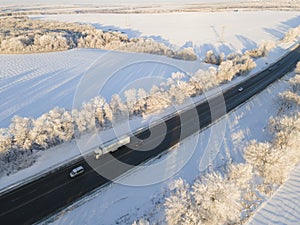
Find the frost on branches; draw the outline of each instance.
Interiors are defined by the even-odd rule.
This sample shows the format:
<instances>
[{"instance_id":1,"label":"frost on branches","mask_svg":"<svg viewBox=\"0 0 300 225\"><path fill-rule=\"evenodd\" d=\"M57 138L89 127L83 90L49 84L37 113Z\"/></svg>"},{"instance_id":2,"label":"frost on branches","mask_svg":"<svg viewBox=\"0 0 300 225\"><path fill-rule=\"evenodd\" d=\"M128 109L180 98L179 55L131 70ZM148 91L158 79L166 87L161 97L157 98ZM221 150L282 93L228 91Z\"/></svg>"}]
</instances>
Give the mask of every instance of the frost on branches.
<instances>
[{"instance_id":1,"label":"frost on branches","mask_svg":"<svg viewBox=\"0 0 300 225\"><path fill-rule=\"evenodd\" d=\"M191 188L186 182L181 179L174 181L170 190L171 191L170 196L166 199L165 204L166 212L165 210L166 217L167 224L196 224L230 224L239 221L240 217L240 212L242 207L241 200L241 192L237 185L236 185L227 177L223 177L219 174L214 172L206 175L200 179L196 180Z\"/></svg>"},{"instance_id":2,"label":"frost on branches","mask_svg":"<svg viewBox=\"0 0 300 225\"><path fill-rule=\"evenodd\" d=\"M197 56L192 48L185 48L179 51L174 51L162 43L155 42L153 39L135 38L129 39L127 35L117 31L110 31L106 32L88 25L84 25L73 23L43 21L39 20L33 20L26 17L5 17L0 19L0 53L28 53L41 52L58 51L70 49L78 47L81 48L96 48L110 50L120 50L132 52L148 53L161 55L165 55L172 58L187 60L196 60Z\"/></svg>"}]
</instances>

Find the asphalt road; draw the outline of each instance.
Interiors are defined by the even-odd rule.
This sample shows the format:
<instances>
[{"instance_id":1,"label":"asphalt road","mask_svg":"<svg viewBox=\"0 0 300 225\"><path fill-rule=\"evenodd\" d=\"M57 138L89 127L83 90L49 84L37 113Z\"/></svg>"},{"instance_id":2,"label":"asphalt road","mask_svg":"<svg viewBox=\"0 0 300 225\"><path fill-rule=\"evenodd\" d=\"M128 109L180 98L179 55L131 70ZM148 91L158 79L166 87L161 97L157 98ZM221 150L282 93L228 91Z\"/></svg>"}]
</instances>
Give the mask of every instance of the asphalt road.
<instances>
[{"instance_id":1,"label":"asphalt road","mask_svg":"<svg viewBox=\"0 0 300 225\"><path fill-rule=\"evenodd\" d=\"M165 120L166 131L161 135L162 124L158 124L151 128L151 137L149 140L150 131L147 129L135 136L146 141L138 144L139 151L132 150L130 146L123 146L117 151L103 156L97 160L91 155L85 160L81 158L62 168L55 170L43 177L33 182L24 185L7 193L0 195L0 223L13 225L20 224L32 224L48 216L69 205L98 187L107 184L109 180L95 172L92 167L101 172L109 175L110 179L116 178L136 165L156 156L162 152L176 144L182 139L194 133L207 126L250 98L264 89L273 82L287 73L292 70L300 59L300 46L283 59L264 71L219 95L199 104L193 109L183 111L171 118ZM82 165L86 171L81 175L72 179L69 176L70 171L78 165ZM157 139L161 139L160 144L148 151L142 150L150 148ZM124 162L127 166L121 167L117 162ZM237 91L239 87L244 87L242 92ZM131 143L135 148L135 143Z\"/></svg>"}]
</instances>

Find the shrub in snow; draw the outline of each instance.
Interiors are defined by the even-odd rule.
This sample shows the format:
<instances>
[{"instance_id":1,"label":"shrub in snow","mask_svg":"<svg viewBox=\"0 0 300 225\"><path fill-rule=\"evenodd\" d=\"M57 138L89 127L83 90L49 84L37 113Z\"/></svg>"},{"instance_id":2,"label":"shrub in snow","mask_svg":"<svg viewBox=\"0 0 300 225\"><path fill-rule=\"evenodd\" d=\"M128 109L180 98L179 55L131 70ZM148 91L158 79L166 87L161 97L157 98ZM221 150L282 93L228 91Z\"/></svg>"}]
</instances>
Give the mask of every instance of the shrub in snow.
<instances>
[{"instance_id":1,"label":"shrub in snow","mask_svg":"<svg viewBox=\"0 0 300 225\"><path fill-rule=\"evenodd\" d=\"M213 52L215 51L210 50L208 51L207 51L204 61L206 63L217 65L219 65L225 60L225 56L224 53L219 54L221 55L217 55Z\"/></svg>"},{"instance_id":2,"label":"shrub in snow","mask_svg":"<svg viewBox=\"0 0 300 225\"><path fill-rule=\"evenodd\" d=\"M150 225L149 221L145 219L141 218L143 219L137 220L139 221L135 221L131 224L134 225Z\"/></svg>"},{"instance_id":3,"label":"shrub in snow","mask_svg":"<svg viewBox=\"0 0 300 225\"><path fill-rule=\"evenodd\" d=\"M269 42L264 42L261 44L260 44L258 48L250 50L247 50L245 53L245 55L248 55L253 58L265 57L275 46L275 42L271 41L267 41Z\"/></svg>"},{"instance_id":4,"label":"shrub in snow","mask_svg":"<svg viewBox=\"0 0 300 225\"><path fill-rule=\"evenodd\" d=\"M290 29L285 35L282 41L285 42L290 42L295 40L300 34L300 26L298 26L298 27Z\"/></svg>"},{"instance_id":5,"label":"shrub in snow","mask_svg":"<svg viewBox=\"0 0 300 225\"><path fill-rule=\"evenodd\" d=\"M282 93L281 92L280 97L289 103L298 105L299 107L300 105L300 97L297 93L290 91L286 91ZM296 89L296 85L294 85L295 90L294 88L295 91Z\"/></svg>"},{"instance_id":6,"label":"shrub in snow","mask_svg":"<svg viewBox=\"0 0 300 225\"><path fill-rule=\"evenodd\" d=\"M186 60L193 61L197 59L197 57L195 53L193 48L185 48L182 50L178 51L174 53L174 54L173 56L169 50L167 50L166 55L168 55L173 58L177 59L181 59Z\"/></svg>"},{"instance_id":7,"label":"shrub in snow","mask_svg":"<svg viewBox=\"0 0 300 225\"><path fill-rule=\"evenodd\" d=\"M297 74L292 78L288 81L290 82L293 92L298 92L299 94L300 90L300 72L299 70L298 74Z\"/></svg>"},{"instance_id":8,"label":"shrub in snow","mask_svg":"<svg viewBox=\"0 0 300 225\"><path fill-rule=\"evenodd\" d=\"M288 144L290 138L293 138L291 134L296 132L296 133L300 131L300 113L298 112L291 116L284 116L270 119L269 126L270 131L274 134L273 144L278 148L284 149Z\"/></svg>"}]
</instances>

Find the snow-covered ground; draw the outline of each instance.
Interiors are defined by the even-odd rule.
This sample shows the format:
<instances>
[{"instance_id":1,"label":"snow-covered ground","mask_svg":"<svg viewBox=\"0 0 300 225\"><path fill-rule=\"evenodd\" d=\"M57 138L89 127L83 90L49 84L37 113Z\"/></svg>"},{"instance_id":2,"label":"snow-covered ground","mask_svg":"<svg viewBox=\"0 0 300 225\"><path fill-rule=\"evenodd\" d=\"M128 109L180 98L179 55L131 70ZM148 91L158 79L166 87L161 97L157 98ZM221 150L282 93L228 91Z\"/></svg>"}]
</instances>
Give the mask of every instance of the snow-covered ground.
<instances>
[{"instance_id":1,"label":"snow-covered ground","mask_svg":"<svg viewBox=\"0 0 300 225\"><path fill-rule=\"evenodd\" d=\"M171 150L160 158L147 163L122 177L115 183L101 189L75 204L69 207L46 222L52 221L52 224L131 224L133 221L142 217L155 221L160 221L163 217L163 207L162 203L170 182L175 179L182 178L190 183L199 176L204 169L209 168L215 168L222 165L227 161L232 159L235 162L243 162L242 155L242 150L246 143L253 139L260 141L267 141L272 138L267 131L268 120L270 116L276 116L277 110L279 105L278 100L278 94L289 87L288 76L286 76L275 83L243 105L201 133L193 135L182 142L179 147ZM175 174L171 177L163 176L171 173Z\"/></svg>"},{"instance_id":2,"label":"snow-covered ground","mask_svg":"<svg viewBox=\"0 0 300 225\"><path fill-rule=\"evenodd\" d=\"M161 41L168 45L174 45L178 47L194 47L199 56L203 58L208 50L213 50L227 54L233 52L256 48L262 41L277 40L283 37L285 32L291 28L299 25L300 16L298 12L266 11L259 11L255 12L218 12L196 13L142 14L105 14L59 15L31 16L34 18L72 22L78 22L89 23L101 29L106 30L110 29L122 31L132 37L139 36L150 37L157 41Z\"/></svg>"},{"instance_id":3,"label":"snow-covered ground","mask_svg":"<svg viewBox=\"0 0 300 225\"><path fill-rule=\"evenodd\" d=\"M139 54L120 52L110 52L101 50L85 49L75 49L68 51L51 53L29 54L5 55L0 55L0 99L6 99L0 103L0 127L7 127L12 117L16 115L35 118L57 106L70 110L72 109L75 96L80 96L80 102L89 100L99 94L109 99L111 95L127 89L134 81L149 77L162 79L170 77L172 73L181 70L191 73L195 72L198 68L205 68L206 66L195 61L193 62L171 59L161 56L146 54ZM86 93L78 93L77 89L86 76L90 76L91 72L97 80L95 82L100 86L106 84L100 92L100 88L91 93L94 95L86 95ZM103 67L98 71L90 71L99 64ZM90 92L91 87L92 81L88 88ZM127 68L122 68L122 66L127 65ZM150 83L147 87L151 87Z\"/></svg>"},{"instance_id":4,"label":"snow-covered ground","mask_svg":"<svg viewBox=\"0 0 300 225\"><path fill-rule=\"evenodd\" d=\"M249 221L248 225L261 224L265 225L270 224L279 224L277 225L286 224L294 225L299 224L300 218L300 165L298 165L293 171L290 175L289 179L284 183L270 199L266 202L262 204L262 205L250 221Z\"/></svg>"}]
</instances>

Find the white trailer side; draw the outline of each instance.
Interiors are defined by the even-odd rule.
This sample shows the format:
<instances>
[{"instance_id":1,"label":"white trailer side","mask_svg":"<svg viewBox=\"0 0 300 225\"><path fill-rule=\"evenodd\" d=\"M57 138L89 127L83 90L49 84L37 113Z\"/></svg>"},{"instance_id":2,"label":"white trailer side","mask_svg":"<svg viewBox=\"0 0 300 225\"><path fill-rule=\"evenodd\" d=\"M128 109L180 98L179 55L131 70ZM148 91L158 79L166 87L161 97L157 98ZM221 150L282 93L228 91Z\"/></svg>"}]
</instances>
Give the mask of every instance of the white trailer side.
<instances>
[{"instance_id":1,"label":"white trailer side","mask_svg":"<svg viewBox=\"0 0 300 225\"><path fill-rule=\"evenodd\" d=\"M97 158L98 160L100 156L107 153L115 151L120 147L122 146L130 143L130 136L125 136L124 138L112 140L98 147L98 149L94 150L96 160Z\"/></svg>"}]
</instances>

